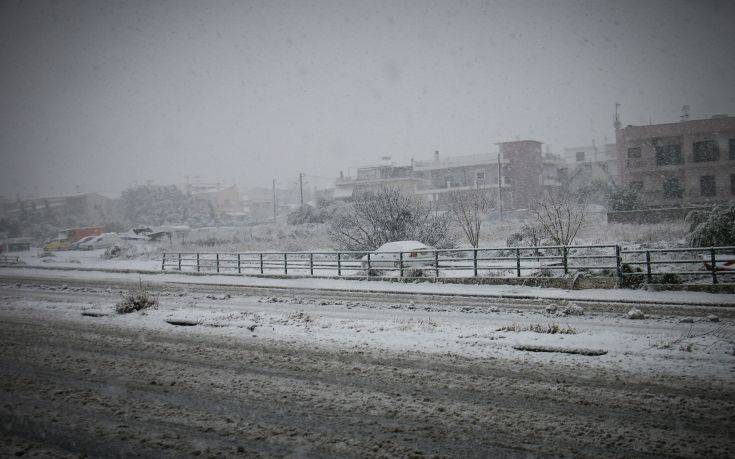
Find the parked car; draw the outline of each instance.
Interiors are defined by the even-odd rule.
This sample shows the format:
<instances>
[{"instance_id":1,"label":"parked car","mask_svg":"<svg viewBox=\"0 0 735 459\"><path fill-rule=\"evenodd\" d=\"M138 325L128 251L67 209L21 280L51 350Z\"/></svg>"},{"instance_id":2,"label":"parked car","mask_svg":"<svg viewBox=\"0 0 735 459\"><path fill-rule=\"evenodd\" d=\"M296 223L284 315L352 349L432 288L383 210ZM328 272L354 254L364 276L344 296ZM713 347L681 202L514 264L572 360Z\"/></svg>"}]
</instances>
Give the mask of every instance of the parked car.
<instances>
[{"instance_id":1,"label":"parked car","mask_svg":"<svg viewBox=\"0 0 735 459\"><path fill-rule=\"evenodd\" d=\"M435 261L434 248L422 243L418 241L397 241L387 243L370 253L370 268L399 268L400 264L400 253L403 253L403 267L428 266L433 266ZM361 264L363 268L368 268L368 255L361 257Z\"/></svg>"},{"instance_id":2,"label":"parked car","mask_svg":"<svg viewBox=\"0 0 735 459\"><path fill-rule=\"evenodd\" d=\"M81 245L96 238L100 236L87 236L72 244L69 248L71 250L85 250L85 248Z\"/></svg>"},{"instance_id":3,"label":"parked car","mask_svg":"<svg viewBox=\"0 0 735 459\"><path fill-rule=\"evenodd\" d=\"M81 250L105 249L120 243L121 240L117 233L105 233L95 237L83 243L80 243L79 246Z\"/></svg>"},{"instance_id":4,"label":"parked car","mask_svg":"<svg viewBox=\"0 0 735 459\"><path fill-rule=\"evenodd\" d=\"M82 228L73 228L60 231L56 237L46 242L43 247L44 251L63 250L69 250L73 244L89 236L98 236L102 234L104 230L103 227L84 227Z\"/></svg>"}]
</instances>

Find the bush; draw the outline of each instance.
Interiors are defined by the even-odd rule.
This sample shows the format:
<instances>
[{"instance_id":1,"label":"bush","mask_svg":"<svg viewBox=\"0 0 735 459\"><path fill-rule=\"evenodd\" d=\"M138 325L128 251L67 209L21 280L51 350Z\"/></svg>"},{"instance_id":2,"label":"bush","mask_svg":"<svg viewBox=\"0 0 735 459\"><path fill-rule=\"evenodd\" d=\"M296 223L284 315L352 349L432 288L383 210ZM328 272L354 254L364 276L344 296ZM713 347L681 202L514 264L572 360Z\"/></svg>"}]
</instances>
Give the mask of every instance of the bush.
<instances>
[{"instance_id":1,"label":"bush","mask_svg":"<svg viewBox=\"0 0 735 459\"><path fill-rule=\"evenodd\" d=\"M687 243L693 247L735 246L735 206L731 205L729 206L716 206L710 212L694 211L687 216L687 220L690 225L690 231L687 237Z\"/></svg>"},{"instance_id":2,"label":"bush","mask_svg":"<svg viewBox=\"0 0 735 459\"><path fill-rule=\"evenodd\" d=\"M437 248L451 248L455 243L449 226L450 221L447 215L436 215L418 196L402 194L397 188L384 188L376 192L368 192L357 195L353 203L335 212L328 232L333 241L340 250L363 252L370 251L388 242L407 240L416 240Z\"/></svg>"},{"instance_id":3,"label":"bush","mask_svg":"<svg viewBox=\"0 0 735 459\"><path fill-rule=\"evenodd\" d=\"M124 295L121 301L116 304L115 309L117 313L124 314L138 311L155 307L158 303L158 301L140 282L137 287L130 290Z\"/></svg>"},{"instance_id":4,"label":"bush","mask_svg":"<svg viewBox=\"0 0 735 459\"><path fill-rule=\"evenodd\" d=\"M660 283L665 284L679 284L683 283L681 278L678 274L674 273L665 273L661 276L660 281Z\"/></svg>"},{"instance_id":5,"label":"bush","mask_svg":"<svg viewBox=\"0 0 735 459\"><path fill-rule=\"evenodd\" d=\"M531 215L534 222L533 227L539 229L540 234L545 234L552 240L555 245L571 245L579 231L586 222L586 208L585 203L580 201L581 199L564 190L546 192L543 200L537 202L531 210Z\"/></svg>"},{"instance_id":6,"label":"bush","mask_svg":"<svg viewBox=\"0 0 735 459\"><path fill-rule=\"evenodd\" d=\"M411 278L434 277L434 271L432 267L432 269L428 269L416 267L411 267L409 268L405 268L403 272L404 277Z\"/></svg>"},{"instance_id":7,"label":"bush","mask_svg":"<svg viewBox=\"0 0 735 459\"><path fill-rule=\"evenodd\" d=\"M645 276L638 274L632 275L630 274L637 273L641 273L644 271L639 267L633 267L628 264L622 264L621 269L623 276L620 282L620 286L624 288L637 288L645 283Z\"/></svg>"},{"instance_id":8,"label":"bush","mask_svg":"<svg viewBox=\"0 0 735 459\"><path fill-rule=\"evenodd\" d=\"M637 191L630 189L615 189L608 195L608 207L614 211L630 211L640 209L642 206L642 200Z\"/></svg>"},{"instance_id":9,"label":"bush","mask_svg":"<svg viewBox=\"0 0 735 459\"><path fill-rule=\"evenodd\" d=\"M315 208L307 204L304 204L294 211L288 214L287 219L287 223L290 225L298 225L312 223L324 223L328 218L328 214L323 208Z\"/></svg>"}]
</instances>

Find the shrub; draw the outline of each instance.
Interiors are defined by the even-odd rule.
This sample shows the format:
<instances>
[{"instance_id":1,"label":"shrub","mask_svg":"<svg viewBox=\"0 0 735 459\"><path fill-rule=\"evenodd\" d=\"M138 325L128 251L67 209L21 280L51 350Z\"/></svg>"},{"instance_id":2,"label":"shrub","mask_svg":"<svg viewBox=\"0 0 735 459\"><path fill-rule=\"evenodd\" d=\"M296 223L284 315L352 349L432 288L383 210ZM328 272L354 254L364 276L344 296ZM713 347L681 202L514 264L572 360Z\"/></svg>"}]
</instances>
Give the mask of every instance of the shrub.
<instances>
[{"instance_id":1,"label":"shrub","mask_svg":"<svg viewBox=\"0 0 735 459\"><path fill-rule=\"evenodd\" d=\"M640 209L642 206L642 201L640 195L635 190L629 189L615 189L608 196L608 205L611 210L616 211L628 211Z\"/></svg>"},{"instance_id":2,"label":"shrub","mask_svg":"<svg viewBox=\"0 0 735 459\"><path fill-rule=\"evenodd\" d=\"M397 188L384 188L378 191L362 193L356 196L353 203L335 212L328 233L340 250L361 251L370 251L388 242L406 240L416 240L437 248L449 248L455 243L450 230L450 221L447 215L436 215L418 196L402 194Z\"/></svg>"},{"instance_id":3,"label":"shrub","mask_svg":"<svg viewBox=\"0 0 735 459\"><path fill-rule=\"evenodd\" d=\"M730 246L735 245L735 206L732 205L728 206L716 206L711 211L704 213L701 211L693 211L686 217L690 225L690 231L687 237L687 242L690 246L697 247Z\"/></svg>"},{"instance_id":4,"label":"shrub","mask_svg":"<svg viewBox=\"0 0 735 459\"><path fill-rule=\"evenodd\" d=\"M116 304L115 309L118 314L125 314L155 307L158 303L157 299L149 292L143 284L139 282L138 286L130 290L125 294L123 296L122 300Z\"/></svg>"},{"instance_id":5,"label":"shrub","mask_svg":"<svg viewBox=\"0 0 735 459\"><path fill-rule=\"evenodd\" d=\"M660 282L663 284L679 284L683 283L681 278L678 274L674 273L664 273L661 277Z\"/></svg>"},{"instance_id":6,"label":"shrub","mask_svg":"<svg viewBox=\"0 0 735 459\"><path fill-rule=\"evenodd\" d=\"M639 274L632 275L630 274L637 273L641 273L644 271L639 267L633 267L626 263L621 266L621 270L623 274L623 276L620 282L620 286L624 288L635 288L639 287L645 283L645 277Z\"/></svg>"},{"instance_id":7,"label":"shrub","mask_svg":"<svg viewBox=\"0 0 735 459\"><path fill-rule=\"evenodd\" d=\"M323 208L315 208L307 204L305 204L287 215L287 223L290 225L298 225L310 223L324 223L328 218L328 214Z\"/></svg>"},{"instance_id":8,"label":"shrub","mask_svg":"<svg viewBox=\"0 0 735 459\"><path fill-rule=\"evenodd\" d=\"M434 269L428 270L423 268L413 267L405 268L403 273L405 277L411 278L426 277L434 277Z\"/></svg>"},{"instance_id":9,"label":"shrub","mask_svg":"<svg viewBox=\"0 0 735 459\"><path fill-rule=\"evenodd\" d=\"M554 245L571 245L579 231L586 221L586 207L584 202L580 202L579 198L565 191L561 190L546 192L543 200L537 202L531 210L531 214L535 225L553 241Z\"/></svg>"}]
</instances>

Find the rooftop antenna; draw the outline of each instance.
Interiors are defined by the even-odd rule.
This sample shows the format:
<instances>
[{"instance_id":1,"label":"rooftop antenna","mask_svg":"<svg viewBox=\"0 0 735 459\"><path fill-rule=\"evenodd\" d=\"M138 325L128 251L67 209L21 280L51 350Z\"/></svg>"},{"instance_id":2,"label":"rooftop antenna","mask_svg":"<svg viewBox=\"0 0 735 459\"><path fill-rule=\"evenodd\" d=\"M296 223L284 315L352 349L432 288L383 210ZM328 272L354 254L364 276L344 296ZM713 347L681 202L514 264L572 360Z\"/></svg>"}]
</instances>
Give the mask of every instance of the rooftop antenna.
<instances>
[{"instance_id":1,"label":"rooftop antenna","mask_svg":"<svg viewBox=\"0 0 735 459\"><path fill-rule=\"evenodd\" d=\"M690 110L690 106L688 105L684 105L681 110L682 110L682 113L680 117L682 121L686 121L689 120L690 114L689 115Z\"/></svg>"},{"instance_id":2,"label":"rooftop antenna","mask_svg":"<svg viewBox=\"0 0 735 459\"><path fill-rule=\"evenodd\" d=\"M618 130L622 127L619 116L619 109L621 105L620 103L616 102L615 105L614 126L615 129Z\"/></svg>"}]
</instances>

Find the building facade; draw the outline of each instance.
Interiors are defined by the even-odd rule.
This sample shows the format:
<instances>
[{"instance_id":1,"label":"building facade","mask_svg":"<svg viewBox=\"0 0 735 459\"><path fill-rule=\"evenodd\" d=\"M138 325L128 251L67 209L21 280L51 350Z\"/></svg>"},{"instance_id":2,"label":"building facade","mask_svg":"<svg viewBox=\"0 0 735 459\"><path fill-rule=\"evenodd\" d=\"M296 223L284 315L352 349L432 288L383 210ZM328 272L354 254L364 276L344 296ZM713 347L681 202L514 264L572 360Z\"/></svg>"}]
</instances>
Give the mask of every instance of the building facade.
<instances>
[{"instance_id":1,"label":"building facade","mask_svg":"<svg viewBox=\"0 0 735 459\"><path fill-rule=\"evenodd\" d=\"M23 218L30 214L38 214L48 216L52 214L62 217L74 217L81 221L91 223L100 223L110 216L112 209L112 199L97 193L84 193L65 196L55 196L3 202L2 215L8 218Z\"/></svg>"},{"instance_id":2,"label":"building facade","mask_svg":"<svg viewBox=\"0 0 735 459\"><path fill-rule=\"evenodd\" d=\"M440 207L446 204L448 193L456 191L465 191L471 189L481 189L487 191L491 198L491 202L496 202L499 196L503 196L504 202L508 206L507 196L510 196L507 183L503 178L503 167L507 166L507 161L501 161L497 153L469 155L440 158L438 150L434 155L433 160L414 162L414 173L423 179L418 185L416 193L431 202L435 203ZM505 195L499 191L499 187L504 187Z\"/></svg>"},{"instance_id":3,"label":"building facade","mask_svg":"<svg viewBox=\"0 0 735 459\"><path fill-rule=\"evenodd\" d=\"M402 192L408 194L414 194L418 188L418 184L425 180L415 173L413 165L401 165L388 164L383 165L357 168L356 177L344 176L341 172L339 178L335 180L335 190L334 197L338 199L351 199L357 194L365 192L375 192L382 188L397 188Z\"/></svg>"},{"instance_id":4,"label":"building facade","mask_svg":"<svg viewBox=\"0 0 735 459\"><path fill-rule=\"evenodd\" d=\"M616 144L619 172L623 187L639 191L645 204L650 207L674 207L732 202L735 198L735 117L715 116L707 119L643 126L629 126L616 130Z\"/></svg>"},{"instance_id":5,"label":"building facade","mask_svg":"<svg viewBox=\"0 0 735 459\"><path fill-rule=\"evenodd\" d=\"M593 143L592 145L565 148L561 156L561 174L569 185L570 189L575 190L581 186L595 182L603 182L615 187L620 181L616 144L605 144L599 147Z\"/></svg>"},{"instance_id":6,"label":"building facade","mask_svg":"<svg viewBox=\"0 0 735 459\"><path fill-rule=\"evenodd\" d=\"M335 199L350 199L357 193L377 190L383 187L397 188L405 193L418 195L441 209L446 205L448 193L479 188L487 191L494 206L508 210L528 208L543 197L544 191L561 187L559 176L560 158L550 154L542 154L541 142L530 140L498 143L499 151L495 153L455 156L443 158L436 151L432 160L414 161L405 166L387 165L359 168L355 178L340 176L335 182Z\"/></svg>"}]
</instances>

